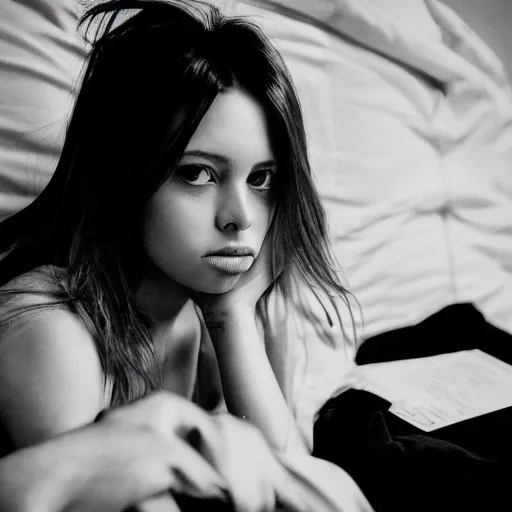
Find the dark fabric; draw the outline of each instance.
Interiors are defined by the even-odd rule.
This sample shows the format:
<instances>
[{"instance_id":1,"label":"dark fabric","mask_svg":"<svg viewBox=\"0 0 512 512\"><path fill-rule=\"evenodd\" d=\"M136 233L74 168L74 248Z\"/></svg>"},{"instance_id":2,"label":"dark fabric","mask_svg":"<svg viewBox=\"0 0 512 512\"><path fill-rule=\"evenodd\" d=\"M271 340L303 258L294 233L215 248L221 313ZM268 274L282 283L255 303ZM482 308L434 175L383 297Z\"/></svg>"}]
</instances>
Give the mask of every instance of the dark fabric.
<instances>
[{"instance_id":1,"label":"dark fabric","mask_svg":"<svg viewBox=\"0 0 512 512\"><path fill-rule=\"evenodd\" d=\"M178 507L181 512L236 512L233 504L224 503L217 500L209 499L202 499L179 495L173 495L174 498ZM136 506L128 508L123 512L140 512L141 508Z\"/></svg>"},{"instance_id":2,"label":"dark fabric","mask_svg":"<svg viewBox=\"0 0 512 512\"><path fill-rule=\"evenodd\" d=\"M445 308L416 325L395 330L378 335L368 339L362 344L357 353L356 360L357 364L364 364L428 356L477 348L507 362L512 364L512 336L487 322L479 311L472 304L455 304Z\"/></svg>"},{"instance_id":3,"label":"dark fabric","mask_svg":"<svg viewBox=\"0 0 512 512\"><path fill-rule=\"evenodd\" d=\"M512 407L427 433L423 432L388 412L389 402L366 391L350 390L326 403L319 413L314 429L314 455L334 462L348 471L359 485L377 512L426 511L487 511L508 509L512 488ZM356 355L359 364L433 355L467 349L478 348L512 364L512 336L490 325L472 305L461 304L448 307L417 325L380 335L366 341Z\"/></svg>"}]
</instances>

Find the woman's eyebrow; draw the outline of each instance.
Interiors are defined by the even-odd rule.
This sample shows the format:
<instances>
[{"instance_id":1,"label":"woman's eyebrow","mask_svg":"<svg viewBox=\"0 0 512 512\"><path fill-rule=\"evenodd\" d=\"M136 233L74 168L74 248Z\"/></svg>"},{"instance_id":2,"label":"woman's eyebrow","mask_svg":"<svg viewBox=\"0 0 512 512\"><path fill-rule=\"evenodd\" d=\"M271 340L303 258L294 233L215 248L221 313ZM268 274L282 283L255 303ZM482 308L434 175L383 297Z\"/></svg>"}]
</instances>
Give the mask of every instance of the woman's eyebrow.
<instances>
[{"instance_id":1,"label":"woman's eyebrow","mask_svg":"<svg viewBox=\"0 0 512 512\"><path fill-rule=\"evenodd\" d=\"M193 156L205 158L213 160L220 165L226 165L229 163L229 159L222 155L214 153L201 150L186 150L183 154L183 156Z\"/></svg>"},{"instance_id":2,"label":"woman's eyebrow","mask_svg":"<svg viewBox=\"0 0 512 512\"><path fill-rule=\"evenodd\" d=\"M200 150L187 150L183 153L183 157L188 156L192 156L206 158L215 161L218 165L222 165L226 166L230 163L230 159L223 155L211 152ZM276 163L274 159L269 159L258 163L253 166L253 169L257 168L270 167L275 167Z\"/></svg>"},{"instance_id":3,"label":"woman's eyebrow","mask_svg":"<svg viewBox=\"0 0 512 512\"><path fill-rule=\"evenodd\" d=\"M258 163L253 166L253 168L263 168L276 167L277 165L275 160L271 159L270 159Z\"/></svg>"}]
</instances>

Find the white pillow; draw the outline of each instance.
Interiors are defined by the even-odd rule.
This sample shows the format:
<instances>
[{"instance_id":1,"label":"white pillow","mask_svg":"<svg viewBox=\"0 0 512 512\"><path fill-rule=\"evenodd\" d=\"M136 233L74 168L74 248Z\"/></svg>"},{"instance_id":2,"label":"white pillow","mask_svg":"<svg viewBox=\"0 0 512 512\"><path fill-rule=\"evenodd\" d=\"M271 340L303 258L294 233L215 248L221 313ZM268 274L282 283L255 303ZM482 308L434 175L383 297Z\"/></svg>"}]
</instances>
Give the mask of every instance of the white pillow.
<instances>
[{"instance_id":1,"label":"white pillow","mask_svg":"<svg viewBox=\"0 0 512 512\"><path fill-rule=\"evenodd\" d=\"M45 186L55 167L62 145L66 124L73 102L73 88L84 58L84 52L76 31L77 11L74 0L39 0L21 1L3 0L0 4L0 219L8 216L28 204Z\"/></svg>"}]
</instances>

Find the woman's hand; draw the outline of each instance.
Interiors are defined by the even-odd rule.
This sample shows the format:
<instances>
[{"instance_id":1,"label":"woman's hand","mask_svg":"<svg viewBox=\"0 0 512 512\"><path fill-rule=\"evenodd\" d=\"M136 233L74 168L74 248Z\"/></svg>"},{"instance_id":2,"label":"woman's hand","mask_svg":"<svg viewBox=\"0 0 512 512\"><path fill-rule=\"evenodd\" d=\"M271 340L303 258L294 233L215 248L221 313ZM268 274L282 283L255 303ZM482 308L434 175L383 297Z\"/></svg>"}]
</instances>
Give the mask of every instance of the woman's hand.
<instances>
[{"instance_id":1,"label":"woman's hand","mask_svg":"<svg viewBox=\"0 0 512 512\"><path fill-rule=\"evenodd\" d=\"M101 419L98 425L102 427L104 434L110 432L117 439L125 438L125 454L120 456L121 446L116 447L112 460L117 468L110 467L103 462L101 467L110 474L118 473L116 477L125 482L124 494L135 494L138 488L140 497L136 501L156 494L161 491L166 491L157 502L166 503L174 502L170 493L205 499L214 499L226 501L229 497L227 483L217 470L198 448L199 443L203 451L207 454L215 450L220 441L218 428L211 416L191 402L177 395L165 392L157 392L130 405L109 411ZM108 477L98 472L91 483L92 487L97 488L106 484Z\"/></svg>"},{"instance_id":2,"label":"woman's hand","mask_svg":"<svg viewBox=\"0 0 512 512\"><path fill-rule=\"evenodd\" d=\"M220 445L221 435L216 424L209 415L193 404L178 396L167 393L157 393L136 403L106 413L94 424L62 435L40 444L16 452L0 460L0 509L5 511L28 512L34 510L45 512L63 512L69 510L76 512L121 511L147 498L161 494L160 504L165 499L168 512L178 510L172 496L168 491L200 498L226 500L228 496L227 483L207 459L197 451L191 439L200 436L205 450Z\"/></svg>"},{"instance_id":3,"label":"woman's hand","mask_svg":"<svg viewBox=\"0 0 512 512\"><path fill-rule=\"evenodd\" d=\"M208 294L198 293L193 295L194 300L201 310L205 321L206 325L210 326L224 320L227 315L239 310L255 312L257 302L273 281L270 270L271 266L271 251L269 238L266 237L259 253L252 266L248 271L241 275L233 289L223 294Z\"/></svg>"},{"instance_id":4,"label":"woman's hand","mask_svg":"<svg viewBox=\"0 0 512 512\"><path fill-rule=\"evenodd\" d=\"M159 392L128 406L108 412L96 423L12 454L0 461L0 508L5 511L28 512L35 510L43 512L95 512L99 510L119 512L138 503L143 512L178 512L179 495L208 501L215 500L234 505L235 512L264 512L273 510L276 499L291 506L290 512L302 510L293 486L293 479L278 461L257 429L228 415L211 416L183 398L167 393Z\"/></svg>"},{"instance_id":5,"label":"woman's hand","mask_svg":"<svg viewBox=\"0 0 512 512\"><path fill-rule=\"evenodd\" d=\"M167 393L157 393L153 396L130 406L109 412L101 422L120 432L127 427L134 426L162 440L164 445L143 453L140 446L137 458L129 457L119 462L117 478L124 482L125 493L143 485L147 489L156 482L163 484L166 477L171 482L167 485L171 493L202 499L217 499L231 505L234 512L274 512L276 502L286 505L289 512L300 512L304 509L297 493L297 481L278 460L257 428L228 414L208 415L188 401ZM139 506L140 512L172 512L179 510L170 493L152 492L155 496ZM108 475L98 473L92 489L104 488L112 490Z\"/></svg>"}]
</instances>

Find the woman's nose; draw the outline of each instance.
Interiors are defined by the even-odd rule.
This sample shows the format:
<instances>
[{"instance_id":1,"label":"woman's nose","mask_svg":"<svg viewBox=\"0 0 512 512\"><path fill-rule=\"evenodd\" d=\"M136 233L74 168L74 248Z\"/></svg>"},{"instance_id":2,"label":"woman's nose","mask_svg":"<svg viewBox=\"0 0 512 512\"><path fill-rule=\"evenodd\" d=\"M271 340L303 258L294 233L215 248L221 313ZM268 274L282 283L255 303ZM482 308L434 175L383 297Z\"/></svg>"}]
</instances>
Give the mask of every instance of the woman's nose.
<instances>
[{"instance_id":1,"label":"woman's nose","mask_svg":"<svg viewBox=\"0 0 512 512\"><path fill-rule=\"evenodd\" d=\"M252 223L252 210L249 197L246 191L233 187L226 191L220 199L220 203L217 210L216 223L217 228L223 231L229 230L236 231L240 231L248 229Z\"/></svg>"}]
</instances>

